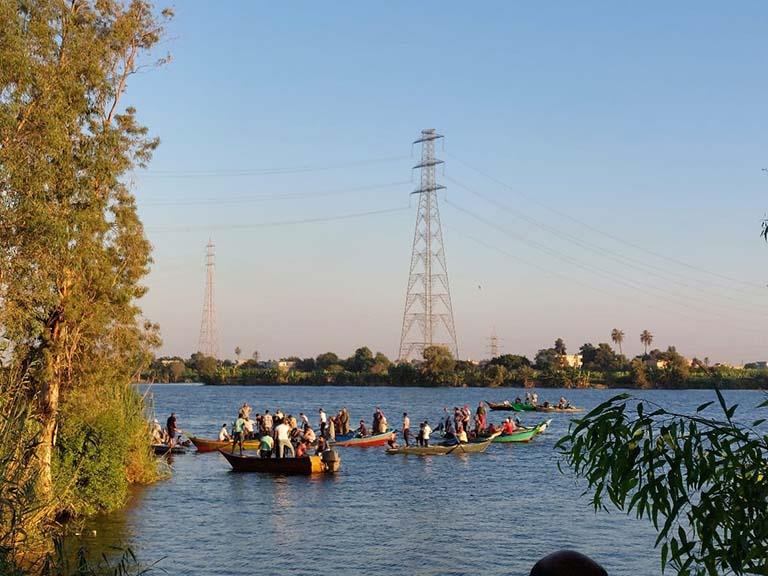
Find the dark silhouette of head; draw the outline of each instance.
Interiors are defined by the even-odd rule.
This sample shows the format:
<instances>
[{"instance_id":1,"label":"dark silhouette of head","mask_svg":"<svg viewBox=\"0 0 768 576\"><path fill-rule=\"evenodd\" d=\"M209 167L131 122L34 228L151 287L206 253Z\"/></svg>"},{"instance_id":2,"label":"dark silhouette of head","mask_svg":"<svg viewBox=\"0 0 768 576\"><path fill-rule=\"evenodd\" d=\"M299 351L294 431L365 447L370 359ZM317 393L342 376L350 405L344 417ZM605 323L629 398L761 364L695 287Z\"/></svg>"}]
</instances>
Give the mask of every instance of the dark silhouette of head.
<instances>
[{"instance_id":1,"label":"dark silhouette of head","mask_svg":"<svg viewBox=\"0 0 768 576\"><path fill-rule=\"evenodd\" d=\"M535 564L530 572L530 576L608 576L606 571L599 565L588 557L578 552L569 550L560 550L544 557Z\"/></svg>"}]
</instances>

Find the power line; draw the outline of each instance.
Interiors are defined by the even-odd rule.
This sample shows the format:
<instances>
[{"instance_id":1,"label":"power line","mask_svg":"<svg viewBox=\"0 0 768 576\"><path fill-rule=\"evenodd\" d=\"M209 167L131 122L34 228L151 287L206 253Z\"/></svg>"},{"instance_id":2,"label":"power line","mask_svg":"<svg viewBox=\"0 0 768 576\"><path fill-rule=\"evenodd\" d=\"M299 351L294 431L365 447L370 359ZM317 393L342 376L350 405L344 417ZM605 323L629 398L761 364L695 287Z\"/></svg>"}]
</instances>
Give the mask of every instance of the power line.
<instances>
[{"instance_id":1,"label":"power line","mask_svg":"<svg viewBox=\"0 0 768 576\"><path fill-rule=\"evenodd\" d=\"M749 282L703 268L664 254L656 252L645 247L602 230L569 214L556 209L527 194L516 189L495 177L453 155L448 154L453 158L468 168L512 192L523 197L557 215L580 225L596 233L625 245L683 267L752 289L758 289L762 287Z\"/></svg>"},{"instance_id":2,"label":"power line","mask_svg":"<svg viewBox=\"0 0 768 576\"><path fill-rule=\"evenodd\" d=\"M410 156L393 156L369 159L336 164L316 166L303 166L260 168L238 169L214 169L192 170L150 170L132 173L137 177L166 178L192 178L225 177L259 176L268 175L296 174L300 173L326 171L368 165L389 163L407 160Z\"/></svg>"},{"instance_id":3,"label":"power line","mask_svg":"<svg viewBox=\"0 0 768 576\"><path fill-rule=\"evenodd\" d=\"M546 232L592 252L635 270L639 270L645 273L690 290L696 291L709 296L714 296L726 299L738 304L744 303L744 299L739 299L717 292L710 292L706 289L677 278L686 278L684 276L622 254L587 242L578 237L541 222L495 199L486 196L470 188L453 178L445 177L459 187L493 205L494 206L512 214L519 219L529 223ZM735 306L731 304L730 308L740 310L747 313L755 313L752 309L745 308L741 306ZM713 303L699 299L700 302ZM715 306L722 305L715 302Z\"/></svg>"},{"instance_id":4,"label":"power line","mask_svg":"<svg viewBox=\"0 0 768 576\"><path fill-rule=\"evenodd\" d=\"M390 183L316 192L298 192L244 195L192 200L188 199L166 199L143 201L139 202L141 206L170 206L203 205L235 205L256 202L279 200L299 200L332 196L400 187L410 183L410 181L401 181Z\"/></svg>"},{"instance_id":5,"label":"power line","mask_svg":"<svg viewBox=\"0 0 768 576\"><path fill-rule=\"evenodd\" d=\"M564 255L546 246L515 233L446 199L446 203L458 211L464 213L493 228L535 249L543 252L566 263L607 279L650 296L664 298L678 306L686 307L700 314L712 316L712 312L693 305L688 301L693 299L688 296L683 296L665 289L633 280L612 272L606 271L594 266L580 262L570 257ZM650 294L648 290L656 291L660 294Z\"/></svg>"},{"instance_id":6,"label":"power line","mask_svg":"<svg viewBox=\"0 0 768 576\"><path fill-rule=\"evenodd\" d=\"M376 215L389 214L409 210L408 206L388 209L376 210L326 217L310 218L246 224L225 224L203 225L152 227L146 227L145 230L153 232L173 232L203 230L232 230L277 227L337 221L359 218Z\"/></svg>"}]
</instances>

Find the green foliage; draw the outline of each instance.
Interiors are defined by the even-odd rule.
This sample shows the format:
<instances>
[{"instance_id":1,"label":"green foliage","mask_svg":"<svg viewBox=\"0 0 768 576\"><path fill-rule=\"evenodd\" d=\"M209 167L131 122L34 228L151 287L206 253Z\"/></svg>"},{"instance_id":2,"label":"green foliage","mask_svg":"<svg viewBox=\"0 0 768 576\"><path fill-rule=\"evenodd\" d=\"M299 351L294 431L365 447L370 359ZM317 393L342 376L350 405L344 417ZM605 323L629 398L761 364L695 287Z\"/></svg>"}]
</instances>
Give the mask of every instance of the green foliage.
<instances>
[{"instance_id":1,"label":"green foliage","mask_svg":"<svg viewBox=\"0 0 768 576\"><path fill-rule=\"evenodd\" d=\"M423 362L421 366L421 373L425 380L435 385L444 384L450 384L451 382L456 362L452 354L448 348L444 346L427 346L423 352Z\"/></svg>"},{"instance_id":2,"label":"green foliage","mask_svg":"<svg viewBox=\"0 0 768 576\"><path fill-rule=\"evenodd\" d=\"M676 414L647 402L635 402L627 393L617 396L598 406L583 418L574 422L566 435L556 444L563 458L576 474L587 480L595 509L607 509L608 502L620 510L650 520L658 532L656 547L660 546L662 568L672 568L680 576L703 576L768 574L768 436L752 427L763 425L763 419L748 426L733 421L737 406L727 405L720 391L716 390L716 401L724 415L719 420L701 415L714 401L700 405L695 415ZM761 407L768 407L768 400Z\"/></svg>"}]
</instances>

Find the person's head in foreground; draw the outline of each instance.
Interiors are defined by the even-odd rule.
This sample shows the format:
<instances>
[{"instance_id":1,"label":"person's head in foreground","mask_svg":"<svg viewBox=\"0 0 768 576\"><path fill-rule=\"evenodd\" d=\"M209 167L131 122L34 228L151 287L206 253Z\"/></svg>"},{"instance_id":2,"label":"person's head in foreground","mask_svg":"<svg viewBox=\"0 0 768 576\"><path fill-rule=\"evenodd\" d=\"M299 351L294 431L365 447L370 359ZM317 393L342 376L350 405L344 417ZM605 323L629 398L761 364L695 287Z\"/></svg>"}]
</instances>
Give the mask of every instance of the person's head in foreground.
<instances>
[{"instance_id":1,"label":"person's head in foreground","mask_svg":"<svg viewBox=\"0 0 768 576\"><path fill-rule=\"evenodd\" d=\"M530 572L530 576L608 576L606 571L599 565L588 557L578 552L567 550L561 550L544 557L535 564Z\"/></svg>"}]
</instances>

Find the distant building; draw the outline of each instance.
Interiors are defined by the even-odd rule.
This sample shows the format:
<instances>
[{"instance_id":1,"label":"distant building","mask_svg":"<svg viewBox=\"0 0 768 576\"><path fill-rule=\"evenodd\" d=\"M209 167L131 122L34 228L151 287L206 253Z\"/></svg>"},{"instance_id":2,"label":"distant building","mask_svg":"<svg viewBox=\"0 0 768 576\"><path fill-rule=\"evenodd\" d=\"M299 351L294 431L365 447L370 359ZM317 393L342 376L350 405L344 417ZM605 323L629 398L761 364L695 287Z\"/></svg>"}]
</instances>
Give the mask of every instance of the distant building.
<instances>
[{"instance_id":1,"label":"distant building","mask_svg":"<svg viewBox=\"0 0 768 576\"><path fill-rule=\"evenodd\" d=\"M289 371L294 369L296 365L296 361L280 360L277 364L277 369L280 371Z\"/></svg>"},{"instance_id":2,"label":"distant building","mask_svg":"<svg viewBox=\"0 0 768 576\"><path fill-rule=\"evenodd\" d=\"M562 356L564 363L568 366L572 368L581 368L582 364L582 354L566 354Z\"/></svg>"}]
</instances>

